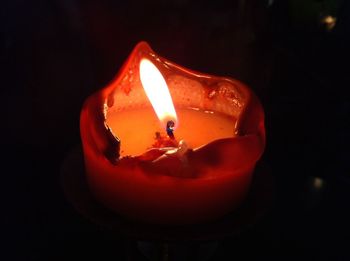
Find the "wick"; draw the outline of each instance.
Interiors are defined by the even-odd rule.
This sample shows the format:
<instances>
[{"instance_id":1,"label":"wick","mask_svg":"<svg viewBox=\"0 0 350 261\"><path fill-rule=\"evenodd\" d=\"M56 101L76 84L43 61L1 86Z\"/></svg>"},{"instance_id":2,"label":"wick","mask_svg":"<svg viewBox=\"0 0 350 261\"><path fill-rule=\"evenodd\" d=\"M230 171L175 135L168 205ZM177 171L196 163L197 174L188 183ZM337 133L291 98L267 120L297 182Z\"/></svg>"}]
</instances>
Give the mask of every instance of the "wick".
<instances>
[{"instance_id":1,"label":"wick","mask_svg":"<svg viewBox=\"0 0 350 261\"><path fill-rule=\"evenodd\" d=\"M172 132L174 132L174 128L175 124L174 121L171 120L167 122L166 129L167 135L170 137L168 138L175 139L174 133Z\"/></svg>"}]
</instances>

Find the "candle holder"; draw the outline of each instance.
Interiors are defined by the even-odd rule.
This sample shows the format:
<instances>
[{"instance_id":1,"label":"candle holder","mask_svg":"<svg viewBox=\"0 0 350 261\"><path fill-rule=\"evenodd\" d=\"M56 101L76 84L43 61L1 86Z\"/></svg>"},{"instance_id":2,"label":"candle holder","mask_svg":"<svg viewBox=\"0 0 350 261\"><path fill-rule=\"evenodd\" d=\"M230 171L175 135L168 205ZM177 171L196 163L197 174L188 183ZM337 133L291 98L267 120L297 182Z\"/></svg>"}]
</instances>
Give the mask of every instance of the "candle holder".
<instances>
[{"instance_id":1,"label":"candle holder","mask_svg":"<svg viewBox=\"0 0 350 261\"><path fill-rule=\"evenodd\" d=\"M90 189L98 200L110 209L130 218L146 222L166 224L186 224L203 222L217 218L231 211L241 204L249 190L255 165L263 153L265 142L264 113L259 100L247 86L234 79L203 74L179 66L157 55L146 42L141 42L135 48L115 79L107 86L87 99L82 109L80 125L86 173ZM110 114L115 113L147 109L151 106L144 92L140 78L139 65L142 59L147 59L155 65L165 79L176 108L197 108L204 111L221 113L232 119L232 136L214 140L200 146L189 149L179 143L175 157L167 157L163 149L151 149L137 155L123 155L123 142L114 131L109 121ZM201 126L197 129L191 126L194 132L210 131L211 126ZM123 125L123 121L115 124Z\"/></svg>"}]
</instances>

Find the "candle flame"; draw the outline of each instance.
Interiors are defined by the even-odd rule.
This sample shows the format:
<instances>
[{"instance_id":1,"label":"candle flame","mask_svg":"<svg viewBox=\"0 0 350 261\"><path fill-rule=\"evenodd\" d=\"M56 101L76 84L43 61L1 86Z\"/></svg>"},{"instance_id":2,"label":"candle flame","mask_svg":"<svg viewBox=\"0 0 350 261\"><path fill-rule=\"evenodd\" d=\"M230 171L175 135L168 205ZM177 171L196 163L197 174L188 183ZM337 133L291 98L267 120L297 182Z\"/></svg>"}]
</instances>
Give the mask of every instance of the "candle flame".
<instances>
[{"instance_id":1,"label":"candle flame","mask_svg":"<svg viewBox=\"0 0 350 261\"><path fill-rule=\"evenodd\" d=\"M140 63L140 79L146 94L152 105L155 112L157 116L161 122L163 127L165 127L168 121L173 121L175 124L175 128L177 125L177 116L168 87L164 78L160 72L157 68L152 62L147 59L142 59Z\"/></svg>"},{"instance_id":2,"label":"candle flame","mask_svg":"<svg viewBox=\"0 0 350 261\"><path fill-rule=\"evenodd\" d=\"M328 15L324 17L323 18L321 21L324 25L325 24L327 30L330 31L334 28L336 24L337 18L330 15Z\"/></svg>"}]
</instances>

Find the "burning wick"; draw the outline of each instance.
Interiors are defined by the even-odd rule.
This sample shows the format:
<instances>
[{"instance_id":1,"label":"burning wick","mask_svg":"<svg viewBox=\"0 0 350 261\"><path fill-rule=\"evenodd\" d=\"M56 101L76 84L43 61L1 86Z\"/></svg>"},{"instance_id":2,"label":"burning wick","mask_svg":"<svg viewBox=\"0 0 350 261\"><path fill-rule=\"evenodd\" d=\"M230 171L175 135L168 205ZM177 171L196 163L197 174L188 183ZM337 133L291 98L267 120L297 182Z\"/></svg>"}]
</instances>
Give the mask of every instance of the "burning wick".
<instances>
[{"instance_id":1,"label":"burning wick","mask_svg":"<svg viewBox=\"0 0 350 261\"><path fill-rule=\"evenodd\" d=\"M166 129L167 134L171 139L175 139L174 135L173 131L174 133L174 128L175 124L174 121L171 120L167 122Z\"/></svg>"},{"instance_id":2,"label":"burning wick","mask_svg":"<svg viewBox=\"0 0 350 261\"><path fill-rule=\"evenodd\" d=\"M170 93L166 82L163 76L157 67L149 60L144 58L140 62L140 79L145 92L159 120L161 124L162 128L164 128L164 124L166 121L166 131L168 136L171 140L175 140L174 133L175 126L175 122L177 122L177 118L176 113Z\"/></svg>"}]
</instances>

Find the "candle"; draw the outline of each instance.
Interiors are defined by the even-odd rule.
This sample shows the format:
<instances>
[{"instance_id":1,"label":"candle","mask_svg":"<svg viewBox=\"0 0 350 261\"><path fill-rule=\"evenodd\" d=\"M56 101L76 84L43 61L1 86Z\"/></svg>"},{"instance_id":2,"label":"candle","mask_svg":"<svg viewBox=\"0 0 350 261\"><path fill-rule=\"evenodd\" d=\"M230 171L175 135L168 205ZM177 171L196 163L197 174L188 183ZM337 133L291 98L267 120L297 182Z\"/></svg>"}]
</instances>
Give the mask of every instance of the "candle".
<instances>
[{"instance_id":1,"label":"candle","mask_svg":"<svg viewBox=\"0 0 350 261\"><path fill-rule=\"evenodd\" d=\"M201 222L217 218L234 209L242 203L249 189L254 168L264 149L265 143L264 117L262 108L256 96L243 84L237 80L207 75L183 68L155 54L146 42L141 42L135 48L116 78L105 88L88 98L83 107L81 115L81 132L87 177L91 190L99 201L109 208L125 216L147 222L169 224L180 224Z\"/></svg>"}]
</instances>

